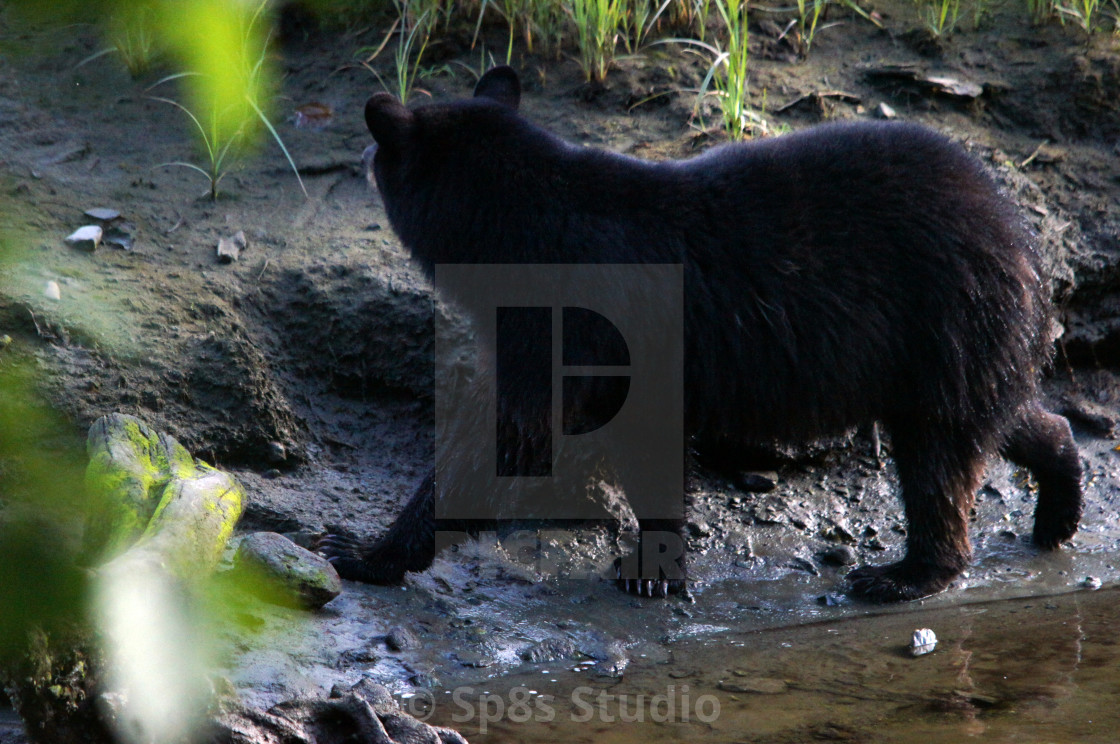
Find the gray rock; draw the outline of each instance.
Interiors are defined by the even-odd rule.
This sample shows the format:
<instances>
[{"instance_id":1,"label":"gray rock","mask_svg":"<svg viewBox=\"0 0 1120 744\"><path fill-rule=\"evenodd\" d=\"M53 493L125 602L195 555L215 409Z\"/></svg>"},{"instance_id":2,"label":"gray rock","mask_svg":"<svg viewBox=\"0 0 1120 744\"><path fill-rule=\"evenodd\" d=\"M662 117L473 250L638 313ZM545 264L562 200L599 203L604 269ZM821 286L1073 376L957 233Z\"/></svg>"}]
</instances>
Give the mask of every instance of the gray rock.
<instances>
[{"instance_id":1,"label":"gray rock","mask_svg":"<svg viewBox=\"0 0 1120 744\"><path fill-rule=\"evenodd\" d=\"M466 739L452 729L428 725L402 710L384 687L364 679L347 691L336 685L329 699L299 698L280 703L265 711L236 702L223 706L222 714L211 723L212 731L206 741L219 742L288 742L292 744L309 744L329 742L358 741L370 744L467 744Z\"/></svg>"},{"instance_id":2,"label":"gray rock","mask_svg":"<svg viewBox=\"0 0 1120 744\"><path fill-rule=\"evenodd\" d=\"M72 247L89 252L93 252L98 246L102 238L103 232L101 227L96 225L88 225L80 228L65 238L65 242Z\"/></svg>"},{"instance_id":3,"label":"gray rock","mask_svg":"<svg viewBox=\"0 0 1120 744\"><path fill-rule=\"evenodd\" d=\"M519 655L522 660L531 663L549 662L564 659L572 659L579 655L576 645L571 640L559 638L549 638L535 643L521 651Z\"/></svg>"},{"instance_id":4,"label":"gray rock","mask_svg":"<svg viewBox=\"0 0 1120 744\"><path fill-rule=\"evenodd\" d=\"M118 219L121 215L119 211L111 208L98 207L89 209L84 212L84 215L90 218L104 222L109 222Z\"/></svg>"},{"instance_id":5,"label":"gray rock","mask_svg":"<svg viewBox=\"0 0 1120 744\"><path fill-rule=\"evenodd\" d=\"M243 231L239 231L233 235L219 240L216 252L217 258L220 263L228 264L239 259L240 253L247 248L247 242Z\"/></svg>"},{"instance_id":6,"label":"gray rock","mask_svg":"<svg viewBox=\"0 0 1120 744\"><path fill-rule=\"evenodd\" d=\"M264 598L277 604L308 609L319 608L339 595L342 588L340 579L334 567L324 558L300 547L280 534L259 531L244 538L238 548L235 559L237 568L263 578L261 593Z\"/></svg>"},{"instance_id":7,"label":"gray rock","mask_svg":"<svg viewBox=\"0 0 1120 744\"><path fill-rule=\"evenodd\" d=\"M776 488L778 480L778 476L776 472L768 471L766 472L742 472L737 475L734 480L734 485L740 490L745 492L764 493L772 491Z\"/></svg>"},{"instance_id":8,"label":"gray rock","mask_svg":"<svg viewBox=\"0 0 1120 744\"><path fill-rule=\"evenodd\" d=\"M411 631L401 626L392 629L386 637L386 646L392 651L400 651L414 649L420 647L420 641Z\"/></svg>"},{"instance_id":9,"label":"gray rock","mask_svg":"<svg viewBox=\"0 0 1120 744\"><path fill-rule=\"evenodd\" d=\"M1102 582L1100 578L1093 576L1085 576L1081 582L1081 586L1090 590L1096 590L1101 588Z\"/></svg>"},{"instance_id":10,"label":"gray rock","mask_svg":"<svg viewBox=\"0 0 1120 744\"><path fill-rule=\"evenodd\" d=\"M103 242L107 244L113 245L124 250L132 250L134 243L132 232L134 227L126 223L119 223L114 225L106 227L103 236Z\"/></svg>"},{"instance_id":11,"label":"gray rock","mask_svg":"<svg viewBox=\"0 0 1120 744\"><path fill-rule=\"evenodd\" d=\"M287 450L283 443L275 441L268 442L268 458L270 462L277 463L286 461L287 457Z\"/></svg>"}]
</instances>

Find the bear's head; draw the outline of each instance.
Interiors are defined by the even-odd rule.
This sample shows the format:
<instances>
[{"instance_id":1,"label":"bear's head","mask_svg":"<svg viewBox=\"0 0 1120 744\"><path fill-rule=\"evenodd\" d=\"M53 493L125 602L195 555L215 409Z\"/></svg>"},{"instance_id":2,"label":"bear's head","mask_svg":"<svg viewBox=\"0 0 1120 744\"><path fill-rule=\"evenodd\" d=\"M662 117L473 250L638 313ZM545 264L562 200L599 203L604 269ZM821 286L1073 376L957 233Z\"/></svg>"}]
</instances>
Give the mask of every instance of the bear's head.
<instances>
[{"instance_id":1,"label":"bear's head","mask_svg":"<svg viewBox=\"0 0 1120 744\"><path fill-rule=\"evenodd\" d=\"M486 205L507 201L527 163L531 162L535 127L518 116L521 88L517 73L507 65L493 68L479 79L472 98L410 109L388 93L374 94L365 105L365 120L376 143L362 155L368 178L380 192L390 223L407 248L424 263L446 259L443 246L434 244L440 233L460 232L462 223L487 211Z\"/></svg>"}]
</instances>

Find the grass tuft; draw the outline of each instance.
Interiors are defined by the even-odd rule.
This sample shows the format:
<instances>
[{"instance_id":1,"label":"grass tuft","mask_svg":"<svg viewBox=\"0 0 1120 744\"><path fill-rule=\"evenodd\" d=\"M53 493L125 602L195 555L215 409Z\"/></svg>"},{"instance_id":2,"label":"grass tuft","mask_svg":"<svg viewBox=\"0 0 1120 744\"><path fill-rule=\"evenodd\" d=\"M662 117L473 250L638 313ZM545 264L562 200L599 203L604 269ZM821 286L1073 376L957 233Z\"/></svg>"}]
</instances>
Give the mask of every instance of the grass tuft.
<instances>
[{"instance_id":1,"label":"grass tuft","mask_svg":"<svg viewBox=\"0 0 1120 744\"><path fill-rule=\"evenodd\" d=\"M580 54L579 61L587 81L592 82L602 81L613 64L627 10L624 0L566 0L566 9L576 27L577 39Z\"/></svg>"}]
</instances>

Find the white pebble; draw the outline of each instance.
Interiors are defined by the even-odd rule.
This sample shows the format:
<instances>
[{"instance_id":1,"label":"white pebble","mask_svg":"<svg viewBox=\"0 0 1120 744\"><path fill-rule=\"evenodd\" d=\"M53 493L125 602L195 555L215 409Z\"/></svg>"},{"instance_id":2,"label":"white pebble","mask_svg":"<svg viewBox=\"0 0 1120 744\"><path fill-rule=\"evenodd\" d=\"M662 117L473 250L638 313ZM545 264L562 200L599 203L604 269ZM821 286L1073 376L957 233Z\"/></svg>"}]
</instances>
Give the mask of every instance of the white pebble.
<instances>
[{"instance_id":1,"label":"white pebble","mask_svg":"<svg viewBox=\"0 0 1120 744\"><path fill-rule=\"evenodd\" d=\"M73 247L87 251L91 251L95 250L101 241L103 232L100 226L92 225L88 225L80 228L65 238L65 242Z\"/></svg>"},{"instance_id":2,"label":"white pebble","mask_svg":"<svg viewBox=\"0 0 1120 744\"><path fill-rule=\"evenodd\" d=\"M57 301L61 301L61 292L59 284L54 279L46 282L44 290L44 295L48 298Z\"/></svg>"},{"instance_id":3,"label":"white pebble","mask_svg":"<svg viewBox=\"0 0 1120 744\"><path fill-rule=\"evenodd\" d=\"M937 642L937 637L931 629L925 628L914 630L909 648L911 654L916 657L930 653L935 649Z\"/></svg>"}]
</instances>

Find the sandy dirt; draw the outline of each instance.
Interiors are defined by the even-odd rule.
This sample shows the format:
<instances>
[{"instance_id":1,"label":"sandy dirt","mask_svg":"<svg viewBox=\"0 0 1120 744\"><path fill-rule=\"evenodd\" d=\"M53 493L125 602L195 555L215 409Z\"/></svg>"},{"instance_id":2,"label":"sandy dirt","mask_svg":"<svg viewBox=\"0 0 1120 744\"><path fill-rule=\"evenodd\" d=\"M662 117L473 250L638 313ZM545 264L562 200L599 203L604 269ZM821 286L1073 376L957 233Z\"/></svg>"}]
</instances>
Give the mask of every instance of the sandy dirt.
<instances>
[{"instance_id":1,"label":"sandy dirt","mask_svg":"<svg viewBox=\"0 0 1120 744\"><path fill-rule=\"evenodd\" d=\"M275 143L266 143L225 178L216 203L200 174L158 164L197 157L186 117L147 90L167 69L133 80L113 55L76 67L102 44L93 27L25 28L0 13L0 219L24 249L20 263L0 279L0 332L15 339L0 359L33 359L44 391L80 435L92 420L113 410L133 414L178 437L192 452L237 474L250 494L242 529L308 534L332 525L366 536L383 530L426 472L432 459L432 295L390 230L378 196L367 186L358 160L369 141L360 108L379 84L354 62L357 48L379 44L383 30L300 30L276 52L284 78L275 122L307 185L305 196ZM1085 524L1071 549L1043 556L1028 545L1034 496L1022 472L994 463L979 496L973 528L977 565L931 605L1074 590L1088 574L1115 583L1120 471L1115 448L1120 401L1120 38L1100 33L1089 42L1070 27L1031 28L1024 13L1003 7L978 31L968 19L952 38L935 45L921 39L912 5L878 2L884 29L842 12L819 34L806 61L767 24L752 29L752 103L777 132L827 120L875 117L881 104L954 137L990 166L1039 231L1065 332L1048 388L1053 406L1071 416L1087 467ZM887 442L880 468L865 431L844 440L746 467L777 472L775 491L749 494L721 475L702 470L693 475L692 535L696 602L647 603L619 594L608 581L544 579L485 541L392 589L346 584L345 594L313 618L260 606L251 610L265 631L250 640L233 639L225 670L244 695L262 704L370 675L399 692L509 671L532 659L591 659L606 675L647 649L728 629L740 631L865 612L843 598L843 545L859 562L888 560L900 553L904 530ZM691 115L706 62L667 45L621 60L604 85L584 85L576 62L513 54L525 85L523 113L571 141L651 158L684 157L724 141ZM434 47L424 89L435 100L469 95L482 55L462 32ZM88 254L63 243L94 206L117 209L131 228L131 250L105 245ZM546 538L540 551L603 557L619 539L617 528L593 528ZM325 103L334 114L322 129L295 126L297 106ZM979 86L976 96L951 95L915 80L944 75ZM235 263L218 264L214 247L240 230L248 245ZM422 638L417 649L387 652L382 638L398 626ZM496 50L505 46L500 24L483 34Z\"/></svg>"}]
</instances>

